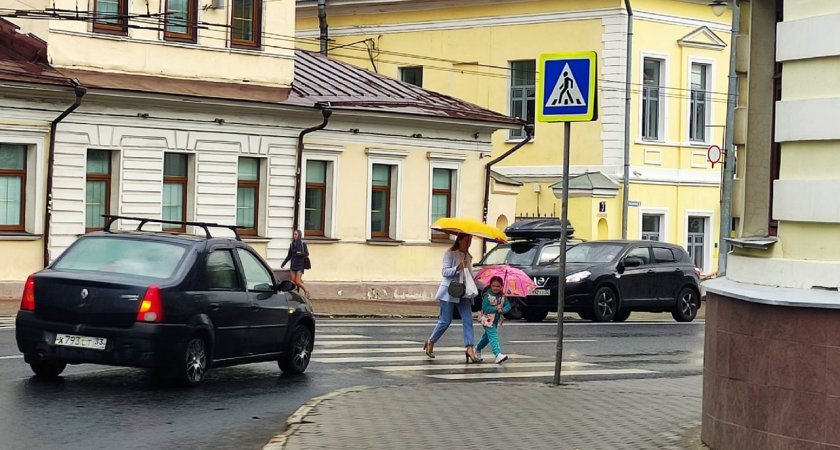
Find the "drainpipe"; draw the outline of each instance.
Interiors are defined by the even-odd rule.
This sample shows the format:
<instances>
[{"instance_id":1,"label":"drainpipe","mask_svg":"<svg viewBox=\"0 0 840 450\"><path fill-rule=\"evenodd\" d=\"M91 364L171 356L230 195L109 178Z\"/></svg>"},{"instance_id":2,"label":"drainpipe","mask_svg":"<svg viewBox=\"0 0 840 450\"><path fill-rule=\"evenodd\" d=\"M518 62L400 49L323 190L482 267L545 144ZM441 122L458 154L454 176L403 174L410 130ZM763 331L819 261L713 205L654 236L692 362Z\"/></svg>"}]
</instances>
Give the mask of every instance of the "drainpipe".
<instances>
[{"instance_id":1,"label":"drainpipe","mask_svg":"<svg viewBox=\"0 0 840 450\"><path fill-rule=\"evenodd\" d=\"M73 79L75 97L75 102L50 123L50 138L48 152L46 183L46 205L44 217L44 238L43 261L44 268L50 263L50 254L49 250L50 240L50 227L52 211L52 194L55 151L56 130L58 123L80 106L87 89Z\"/></svg>"},{"instance_id":2,"label":"drainpipe","mask_svg":"<svg viewBox=\"0 0 840 450\"><path fill-rule=\"evenodd\" d=\"M633 19L633 11L629 0L624 0L628 16L626 39L626 62L625 93L624 132L624 149L623 158L624 162L623 179L622 231L622 239L627 239L627 235L629 207L629 183L630 161L630 113L631 109L632 53Z\"/></svg>"},{"instance_id":3,"label":"drainpipe","mask_svg":"<svg viewBox=\"0 0 840 450\"><path fill-rule=\"evenodd\" d=\"M332 112L329 108L329 102L317 102L316 107L320 109L323 117L323 122L319 125L302 130L298 137L296 153L295 195L294 200L293 225L293 230L299 229L299 214L301 198L301 176L302 156L304 148L303 140L306 134L320 130L326 127Z\"/></svg>"},{"instance_id":4,"label":"drainpipe","mask_svg":"<svg viewBox=\"0 0 840 450\"><path fill-rule=\"evenodd\" d=\"M319 20L320 40L320 53L326 57L328 53L328 29L326 9L326 0L318 0L318 16Z\"/></svg>"},{"instance_id":5,"label":"drainpipe","mask_svg":"<svg viewBox=\"0 0 840 450\"><path fill-rule=\"evenodd\" d=\"M732 198L733 182L735 171L735 159L736 151L733 143L735 130L734 121L738 90L738 76L736 71L737 59L736 46L737 36L740 31L740 9L739 0L732 0L732 25L729 60L728 93L724 142L724 156L721 195L721 216L717 275L721 277L726 275L730 243L726 240L731 237Z\"/></svg>"},{"instance_id":6,"label":"drainpipe","mask_svg":"<svg viewBox=\"0 0 840 450\"><path fill-rule=\"evenodd\" d=\"M485 167L485 180L483 204L483 213L482 222L487 223L488 214L489 196L490 183L492 166L504 159L532 140L534 131L534 124L525 124L524 129L526 134L525 138L503 154L487 163ZM486 241L482 241L482 254L486 253Z\"/></svg>"}]
</instances>

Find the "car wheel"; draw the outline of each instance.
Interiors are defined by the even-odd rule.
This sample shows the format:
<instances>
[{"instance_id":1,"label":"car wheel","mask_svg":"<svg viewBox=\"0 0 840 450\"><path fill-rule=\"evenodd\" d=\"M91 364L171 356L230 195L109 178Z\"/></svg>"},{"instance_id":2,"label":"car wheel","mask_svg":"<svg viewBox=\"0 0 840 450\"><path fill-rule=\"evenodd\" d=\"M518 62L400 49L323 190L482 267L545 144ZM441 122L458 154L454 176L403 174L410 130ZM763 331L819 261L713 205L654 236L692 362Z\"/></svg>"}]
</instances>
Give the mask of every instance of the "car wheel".
<instances>
[{"instance_id":1,"label":"car wheel","mask_svg":"<svg viewBox=\"0 0 840 450\"><path fill-rule=\"evenodd\" d=\"M675 320L679 322L690 322L694 320L700 308L700 301L699 297L695 291L688 287L681 289L676 299L676 303L672 315Z\"/></svg>"},{"instance_id":2,"label":"car wheel","mask_svg":"<svg viewBox=\"0 0 840 450\"><path fill-rule=\"evenodd\" d=\"M617 312L613 318L614 323L615 322L623 322L627 320L631 314L631 310L627 308L622 308Z\"/></svg>"},{"instance_id":3,"label":"car wheel","mask_svg":"<svg viewBox=\"0 0 840 450\"><path fill-rule=\"evenodd\" d=\"M42 378L54 378L60 375L66 367L67 363L63 362L48 360L31 362L30 366L35 375Z\"/></svg>"},{"instance_id":4,"label":"car wheel","mask_svg":"<svg viewBox=\"0 0 840 450\"><path fill-rule=\"evenodd\" d=\"M602 286L595 292L595 299L593 307L593 320L597 322L610 322L618 311L618 299L615 293L610 287Z\"/></svg>"},{"instance_id":5,"label":"car wheel","mask_svg":"<svg viewBox=\"0 0 840 450\"><path fill-rule=\"evenodd\" d=\"M522 310L519 305L512 304L510 310L506 313L504 313L504 317L509 320L520 320L523 318L523 314Z\"/></svg>"},{"instance_id":6,"label":"car wheel","mask_svg":"<svg viewBox=\"0 0 840 450\"><path fill-rule=\"evenodd\" d=\"M548 314L548 310L537 310L532 309L523 311L523 316L527 322L541 322L546 318Z\"/></svg>"},{"instance_id":7,"label":"car wheel","mask_svg":"<svg viewBox=\"0 0 840 450\"><path fill-rule=\"evenodd\" d=\"M201 335L195 335L188 340L179 361L177 372L177 381L186 386L194 386L199 384L205 377L208 367L208 361L206 340Z\"/></svg>"},{"instance_id":8,"label":"car wheel","mask_svg":"<svg viewBox=\"0 0 840 450\"><path fill-rule=\"evenodd\" d=\"M299 324L295 328L291 336L289 345L289 349L278 361L278 365L283 373L292 374L299 374L305 371L310 361L314 343L313 335L309 328L303 324Z\"/></svg>"},{"instance_id":9,"label":"car wheel","mask_svg":"<svg viewBox=\"0 0 840 450\"><path fill-rule=\"evenodd\" d=\"M586 320L593 320L594 316L592 312L586 311L580 311L582 312L578 312L578 315L581 319Z\"/></svg>"}]
</instances>

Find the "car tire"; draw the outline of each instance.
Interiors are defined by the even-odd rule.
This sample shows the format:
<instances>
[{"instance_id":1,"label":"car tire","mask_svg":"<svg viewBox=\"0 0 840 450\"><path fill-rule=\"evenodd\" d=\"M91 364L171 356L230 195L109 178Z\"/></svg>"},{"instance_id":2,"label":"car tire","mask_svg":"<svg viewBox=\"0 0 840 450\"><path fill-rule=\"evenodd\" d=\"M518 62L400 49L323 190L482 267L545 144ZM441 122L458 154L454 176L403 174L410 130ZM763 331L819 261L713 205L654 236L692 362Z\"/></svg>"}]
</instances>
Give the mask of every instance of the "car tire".
<instances>
[{"instance_id":1,"label":"car tire","mask_svg":"<svg viewBox=\"0 0 840 450\"><path fill-rule=\"evenodd\" d=\"M521 320L523 317L523 312L521 308L518 304L511 304L511 309L506 313L504 313L504 317L508 320Z\"/></svg>"},{"instance_id":2,"label":"car tire","mask_svg":"<svg viewBox=\"0 0 840 450\"><path fill-rule=\"evenodd\" d=\"M618 311L619 301L615 292L612 288L605 286L601 286L596 291L593 304L593 321L598 322L610 322Z\"/></svg>"},{"instance_id":3,"label":"car tire","mask_svg":"<svg viewBox=\"0 0 840 450\"><path fill-rule=\"evenodd\" d=\"M278 365L281 371L286 374L300 374L305 371L311 359L311 356L314 345L313 333L308 327L302 324L298 324L294 329L290 337L288 351L284 353L278 361Z\"/></svg>"},{"instance_id":4,"label":"car tire","mask_svg":"<svg viewBox=\"0 0 840 450\"><path fill-rule=\"evenodd\" d=\"M61 374L66 367L67 363L51 360L44 360L40 361L30 362L31 369L36 376L42 378L56 378Z\"/></svg>"},{"instance_id":5,"label":"car tire","mask_svg":"<svg viewBox=\"0 0 840 450\"><path fill-rule=\"evenodd\" d=\"M542 322L546 318L548 314L548 310L541 310L529 309L522 312L524 319L528 322Z\"/></svg>"},{"instance_id":6,"label":"car tire","mask_svg":"<svg viewBox=\"0 0 840 450\"><path fill-rule=\"evenodd\" d=\"M179 357L175 374L177 382L185 386L195 386L201 383L205 378L208 368L208 354L207 341L202 335L195 335L188 339Z\"/></svg>"},{"instance_id":7,"label":"car tire","mask_svg":"<svg viewBox=\"0 0 840 450\"><path fill-rule=\"evenodd\" d=\"M582 312L578 312L578 315L581 319L586 320L593 320L594 316L594 314L590 311L580 311Z\"/></svg>"},{"instance_id":8,"label":"car tire","mask_svg":"<svg viewBox=\"0 0 840 450\"><path fill-rule=\"evenodd\" d=\"M631 314L631 310L627 308L622 308L614 315L613 320L615 322L623 322L627 320Z\"/></svg>"},{"instance_id":9,"label":"car tire","mask_svg":"<svg viewBox=\"0 0 840 450\"><path fill-rule=\"evenodd\" d=\"M700 308L700 298L696 291L689 287L684 287L679 291L672 314L673 318L678 322L690 322L694 320Z\"/></svg>"}]
</instances>

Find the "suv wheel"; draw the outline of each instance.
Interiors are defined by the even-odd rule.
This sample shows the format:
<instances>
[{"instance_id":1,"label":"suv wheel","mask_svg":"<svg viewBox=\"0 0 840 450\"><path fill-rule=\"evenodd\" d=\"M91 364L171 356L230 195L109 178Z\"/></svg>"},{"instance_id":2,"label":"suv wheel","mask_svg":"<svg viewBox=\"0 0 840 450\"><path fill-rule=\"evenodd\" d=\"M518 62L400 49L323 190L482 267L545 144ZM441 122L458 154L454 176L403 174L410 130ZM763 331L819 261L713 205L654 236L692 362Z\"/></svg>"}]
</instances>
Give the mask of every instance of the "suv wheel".
<instances>
[{"instance_id":1,"label":"suv wheel","mask_svg":"<svg viewBox=\"0 0 840 450\"><path fill-rule=\"evenodd\" d=\"M205 377L208 367L207 347L205 339L199 335L195 335L188 340L179 361L176 374L178 383L188 386L194 386L199 384Z\"/></svg>"},{"instance_id":2,"label":"suv wheel","mask_svg":"<svg viewBox=\"0 0 840 450\"><path fill-rule=\"evenodd\" d=\"M548 310L531 309L525 310L521 313L527 322L541 322L546 318L548 314Z\"/></svg>"},{"instance_id":3,"label":"suv wheel","mask_svg":"<svg viewBox=\"0 0 840 450\"><path fill-rule=\"evenodd\" d=\"M631 314L631 310L627 308L620 308L622 309L618 310L613 318L614 323L615 322L623 322L627 320Z\"/></svg>"},{"instance_id":4,"label":"suv wheel","mask_svg":"<svg viewBox=\"0 0 840 450\"><path fill-rule=\"evenodd\" d=\"M618 311L618 299L615 293L610 287L602 286L596 291L593 309L593 320L597 322L610 322Z\"/></svg>"},{"instance_id":5,"label":"suv wheel","mask_svg":"<svg viewBox=\"0 0 840 450\"><path fill-rule=\"evenodd\" d=\"M675 320L679 322L690 322L694 320L700 307L700 299L696 292L691 287L684 287L679 293L676 299L676 303L672 315Z\"/></svg>"},{"instance_id":6,"label":"suv wheel","mask_svg":"<svg viewBox=\"0 0 840 450\"><path fill-rule=\"evenodd\" d=\"M42 361L35 361L30 363L30 366L35 375L42 378L54 378L60 375L66 367L66 363L57 361L47 360Z\"/></svg>"},{"instance_id":7,"label":"suv wheel","mask_svg":"<svg viewBox=\"0 0 840 450\"><path fill-rule=\"evenodd\" d=\"M277 364L283 373L292 374L299 374L303 373L309 364L314 344L312 333L308 327L302 324L298 324L295 328L291 336L288 351L282 355Z\"/></svg>"},{"instance_id":8,"label":"suv wheel","mask_svg":"<svg viewBox=\"0 0 840 450\"><path fill-rule=\"evenodd\" d=\"M521 307L517 304L512 304L516 302L512 302L510 310L506 313L504 313L504 317L509 320L519 320L523 318L523 313Z\"/></svg>"}]
</instances>

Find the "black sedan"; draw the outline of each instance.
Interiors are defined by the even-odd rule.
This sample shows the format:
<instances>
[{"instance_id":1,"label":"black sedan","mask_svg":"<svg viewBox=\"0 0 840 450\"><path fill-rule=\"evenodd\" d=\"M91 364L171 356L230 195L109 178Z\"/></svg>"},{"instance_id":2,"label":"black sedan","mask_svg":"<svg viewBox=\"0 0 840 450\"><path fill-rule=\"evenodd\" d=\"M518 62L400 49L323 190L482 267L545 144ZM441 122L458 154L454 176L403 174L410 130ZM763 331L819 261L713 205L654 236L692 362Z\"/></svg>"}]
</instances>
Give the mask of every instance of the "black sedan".
<instances>
[{"instance_id":1,"label":"black sedan","mask_svg":"<svg viewBox=\"0 0 840 450\"><path fill-rule=\"evenodd\" d=\"M246 244L237 239L212 237L206 227L216 224L185 223L204 228L206 236L141 231L142 224L153 220L143 219L137 231L101 231L82 236L48 267L28 277L16 321L17 346L37 376L57 377L68 364L88 363L149 368L158 376L190 385L200 384L209 368L276 359L283 373L301 373L307 368L314 343L315 322L309 301L292 291L295 286L289 280L278 283L265 261Z\"/></svg>"},{"instance_id":2,"label":"black sedan","mask_svg":"<svg viewBox=\"0 0 840 450\"><path fill-rule=\"evenodd\" d=\"M699 270L695 266L685 250L679 246L667 243L646 241L591 241L578 244L566 252L566 291L564 307L566 311L578 313L581 318L601 322L626 320L633 311L660 312L670 312L675 320L688 323L694 319L700 307ZM546 295L530 295L523 304L523 311L556 311L557 277L557 265L553 265L553 274L550 266L544 266L544 270L535 276L536 282Z\"/></svg>"}]
</instances>

